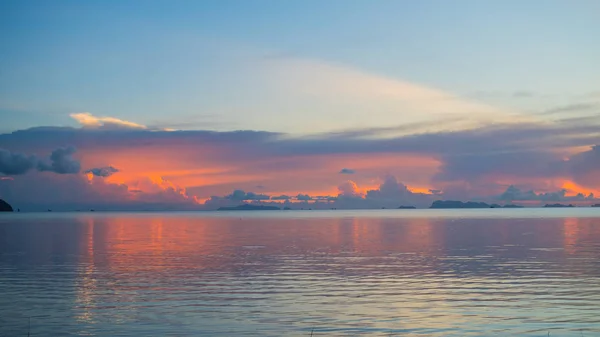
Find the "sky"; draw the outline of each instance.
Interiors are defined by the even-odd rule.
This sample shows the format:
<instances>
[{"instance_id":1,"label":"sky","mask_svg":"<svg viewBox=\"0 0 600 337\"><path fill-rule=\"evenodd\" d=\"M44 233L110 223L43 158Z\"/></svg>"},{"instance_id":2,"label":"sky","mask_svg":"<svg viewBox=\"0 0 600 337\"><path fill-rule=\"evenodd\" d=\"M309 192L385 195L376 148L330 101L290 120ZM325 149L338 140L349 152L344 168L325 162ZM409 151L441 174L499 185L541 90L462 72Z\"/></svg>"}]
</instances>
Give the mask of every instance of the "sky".
<instances>
[{"instance_id":1,"label":"sky","mask_svg":"<svg viewBox=\"0 0 600 337\"><path fill-rule=\"evenodd\" d=\"M0 197L24 209L209 209L248 202L320 208L377 208L403 205L428 206L435 199L450 199L537 205L552 202L588 204L600 202L600 119L600 19L600 2L594 0L548 1L361 1L357 0L299 1L60 1L1 1L0 7Z\"/></svg>"}]
</instances>

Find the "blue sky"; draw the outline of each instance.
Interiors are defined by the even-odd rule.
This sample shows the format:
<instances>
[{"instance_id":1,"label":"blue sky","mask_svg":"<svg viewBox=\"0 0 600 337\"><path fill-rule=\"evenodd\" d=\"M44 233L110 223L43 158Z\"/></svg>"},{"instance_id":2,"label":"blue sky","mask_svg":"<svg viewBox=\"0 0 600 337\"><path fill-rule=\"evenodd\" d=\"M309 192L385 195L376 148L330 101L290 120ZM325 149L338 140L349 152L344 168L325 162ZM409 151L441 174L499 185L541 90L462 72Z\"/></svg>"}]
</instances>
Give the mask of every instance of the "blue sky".
<instances>
[{"instance_id":1,"label":"blue sky","mask_svg":"<svg viewBox=\"0 0 600 337\"><path fill-rule=\"evenodd\" d=\"M140 124L189 129L253 129L297 133L419 122L433 109L405 103L406 97L381 97L377 92L386 91L383 81L392 80L440 91L472 104L485 104L492 112L499 110L521 115L596 101L600 85L599 1L573 1L176 1L2 1L0 13L3 51L0 63L0 104L1 132L43 125L76 126L69 114L83 112L129 120ZM367 97L356 97L355 91L365 92L362 88L336 90L348 81L366 86L382 86ZM473 110L453 106L448 108L472 116ZM312 87L315 82L328 83L324 88ZM572 115L590 112L572 110Z\"/></svg>"}]
</instances>

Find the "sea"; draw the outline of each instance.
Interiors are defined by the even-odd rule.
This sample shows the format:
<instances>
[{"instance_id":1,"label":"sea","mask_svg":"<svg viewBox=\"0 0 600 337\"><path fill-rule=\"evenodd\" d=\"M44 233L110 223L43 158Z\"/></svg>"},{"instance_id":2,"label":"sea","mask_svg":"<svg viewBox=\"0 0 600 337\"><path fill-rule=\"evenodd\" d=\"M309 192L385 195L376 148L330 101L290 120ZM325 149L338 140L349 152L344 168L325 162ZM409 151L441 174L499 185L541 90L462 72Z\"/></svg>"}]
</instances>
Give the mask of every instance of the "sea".
<instances>
[{"instance_id":1,"label":"sea","mask_svg":"<svg viewBox=\"0 0 600 337\"><path fill-rule=\"evenodd\" d=\"M120 212L24 213L0 214L0 336L462 336L600 336L600 208L524 209L380 210L178 212Z\"/></svg>"}]
</instances>

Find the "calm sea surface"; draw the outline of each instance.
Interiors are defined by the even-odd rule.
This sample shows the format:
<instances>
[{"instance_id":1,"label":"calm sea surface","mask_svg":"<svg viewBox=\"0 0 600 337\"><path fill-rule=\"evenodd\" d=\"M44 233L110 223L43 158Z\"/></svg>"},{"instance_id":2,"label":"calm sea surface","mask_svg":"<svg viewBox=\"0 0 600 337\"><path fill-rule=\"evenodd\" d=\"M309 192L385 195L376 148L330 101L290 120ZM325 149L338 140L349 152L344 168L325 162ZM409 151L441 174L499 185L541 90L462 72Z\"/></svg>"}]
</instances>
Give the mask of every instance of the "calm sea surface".
<instances>
[{"instance_id":1,"label":"calm sea surface","mask_svg":"<svg viewBox=\"0 0 600 337\"><path fill-rule=\"evenodd\" d=\"M66 335L111 336L298 336L323 336L548 336L600 336L600 209L424 210L153 213L72 213L0 214L0 336L61 336Z\"/></svg>"}]
</instances>

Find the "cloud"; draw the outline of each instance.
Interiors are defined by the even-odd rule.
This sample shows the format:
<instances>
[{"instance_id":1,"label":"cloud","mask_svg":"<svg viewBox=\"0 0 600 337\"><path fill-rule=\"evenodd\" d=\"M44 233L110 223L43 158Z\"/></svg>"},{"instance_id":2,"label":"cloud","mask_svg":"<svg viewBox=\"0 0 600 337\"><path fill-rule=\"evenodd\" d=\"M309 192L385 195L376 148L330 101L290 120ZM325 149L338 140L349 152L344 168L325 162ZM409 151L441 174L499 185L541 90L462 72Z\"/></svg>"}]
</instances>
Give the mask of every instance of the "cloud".
<instances>
[{"instance_id":1,"label":"cloud","mask_svg":"<svg viewBox=\"0 0 600 337\"><path fill-rule=\"evenodd\" d=\"M281 195L277 196L273 196L272 195L271 200L288 200L292 199L292 197L287 195Z\"/></svg>"},{"instance_id":2,"label":"cloud","mask_svg":"<svg viewBox=\"0 0 600 337\"><path fill-rule=\"evenodd\" d=\"M339 192L338 197L346 197L361 198L363 197L363 193L359 190L357 185L354 181L348 180L338 186L338 190Z\"/></svg>"},{"instance_id":3,"label":"cloud","mask_svg":"<svg viewBox=\"0 0 600 337\"><path fill-rule=\"evenodd\" d=\"M563 162L563 167L574 180L582 185L589 186L596 188L600 188L600 145L594 145L590 150L581 152L571 156L568 160Z\"/></svg>"},{"instance_id":4,"label":"cloud","mask_svg":"<svg viewBox=\"0 0 600 337\"><path fill-rule=\"evenodd\" d=\"M0 149L0 173L7 175L16 175L23 174L30 170L35 166L37 162L37 158L32 155L27 155L20 153L13 153L9 151L4 149Z\"/></svg>"},{"instance_id":5,"label":"cloud","mask_svg":"<svg viewBox=\"0 0 600 337\"><path fill-rule=\"evenodd\" d=\"M43 172L44 171L49 171L54 172L60 174L70 174L79 173L81 166L79 162L71 156L77 151L74 147L63 147L55 150L51 153L49 161L38 161L38 170Z\"/></svg>"},{"instance_id":6,"label":"cloud","mask_svg":"<svg viewBox=\"0 0 600 337\"><path fill-rule=\"evenodd\" d=\"M378 189L367 190L364 194L360 189L356 183L352 181L346 181L338 187L339 194L334 206L340 208L379 208L383 207L390 208L396 208L402 205L407 206L409 205L423 207L430 205L433 199L433 194L415 193L409 190L407 186L397 181L396 177L388 175L383 180Z\"/></svg>"},{"instance_id":7,"label":"cloud","mask_svg":"<svg viewBox=\"0 0 600 337\"><path fill-rule=\"evenodd\" d=\"M532 177L541 175L552 176L556 174L557 169L556 165L559 161L556 154L551 151L546 151L538 149L533 149L529 150L517 150L504 152L500 151L480 152L461 154L449 154L441 156L442 165L438 173L433 177L434 181L455 181L459 180L474 181L484 178L489 175L500 174L507 176Z\"/></svg>"},{"instance_id":8,"label":"cloud","mask_svg":"<svg viewBox=\"0 0 600 337\"><path fill-rule=\"evenodd\" d=\"M286 205L296 208L328 209L333 208L348 209L355 208L370 209L383 207L390 208L396 208L401 205L412 205L422 207L428 207L433 200L433 195L420 193L413 193L403 184L398 182L396 178L392 176L387 176L382 182L379 188L370 190L365 193L361 190L356 182L350 180L338 185L338 196L328 195L312 196L308 194L300 193L294 197L283 195L270 197L266 195L262 198L247 198L248 195L253 195L252 191L247 193L242 190L236 190L230 194L221 197L217 196L213 196L205 202L205 206L210 209L214 209L223 206L228 206L237 205L243 202L248 202L256 204L281 206L281 201L285 201Z\"/></svg>"},{"instance_id":9,"label":"cloud","mask_svg":"<svg viewBox=\"0 0 600 337\"><path fill-rule=\"evenodd\" d=\"M595 200L594 194L592 193L586 196L581 192L574 196L567 196L567 191L563 189L557 191L549 192L537 193L532 190L524 191L513 185L511 185L502 194L497 197L497 199L510 202L515 201L551 201L555 202L574 201L572 202L581 201L591 201Z\"/></svg>"},{"instance_id":10,"label":"cloud","mask_svg":"<svg viewBox=\"0 0 600 337\"><path fill-rule=\"evenodd\" d=\"M111 166L106 166L108 167L104 167L94 168L84 171L84 173L89 173L95 176L102 177L108 177L114 174L115 173L119 172L119 170Z\"/></svg>"},{"instance_id":11,"label":"cloud","mask_svg":"<svg viewBox=\"0 0 600 337\"><path fill-rule=\"evenodd\" d=\"M71 117L81 124L84 128L109 129L146 129L147 127L143 125L128 121L127 121L112 117L97 117L88 112L83 112L81 113L76 113L70 114L70 118Z\"/></svg>"},{"instance_id":12,"label":"cloud","mask_svg":"<svg viewBox=\"0 0 600 337\"><path fill-rule=\"evenodd\" d=\"M561 106L546 110L541 114L548 115L574 112L579 111L586 111L600 108L600 104L593 102L587 102L585 103L576 103L568 105Z\"/></svg>"},{"instance_id":13,"label":"cloud","mask_svg":"<svg viewBox=\"0 0 600 337\"><path fill-rule=\"evenodd\" d=\"M130 184L108 183L104 178L94 176L90 179L84 175L54 175L50 178L47 173L39 173L32 172L28 174L14 177L13 180L0 180L0 195L9 200L24 211L53 209L58 210L94 209L99 210L187 210L200 209L201 207L195 198L186 194L185 190L163 179L151 179L147 177L142 177Z\"/></svg>"},{"instance_id":14,"label":"cloud","mask_svg":"<svg viewBox=\"0 0 600 337\"><path fill-rule=\"evenodd\" d=\"M340 174L354 174L355 172L355 170L346 168L344 168L339 171Z\"/></svg>"},{"instance_id":15,"label":"cloud","mask_svg":"<svg viewBox=\"0 0 600 337\"><path fill-rule=\"evenodd\" d=\"M321 121L317 127L325 128L317 131L331 131L332 126L342 129L357 127L378 127L389 124L389 120L401 120L406 123L433 121L449 117L464 117L453 123L440 123L431 126L435 131L470 128L491 121L497 122L514 120L516 115L514 111L499 108L465 98L449 92L406 80L378 75L343 65L314 60L290 57L264 59L263 77L268 81L272 81L278 97L286 97L285 101L272 102L284 109L293 111L301 109L308 112L305 119L294 123L293 129L310 129L314 131L315 125L306 123L317 118ZM526 119L524 115L518 119Z\"/></svg>"},{"instance_id":16,"label":"cloud","mask_svg":"<svg viewBox=\"0 0 600 337\"><path fill-rule=\"evenodd\" d=\"M400 199L404 198L408 195L412 194L412 192L408 190L407 186L397 181L396 177L392 176L386 176L383 182L377 190L371 190L367 191L367 198L379 199L384 198Z\"/></svg>"},{"instance_id":17,"label":"cloud","mask_svg":"<svg viewBox=\"0 0 600 337\"><path fill-rule=\"evenodd\" d=\"M530 91L522 90L520 91L515 91L512 96L516 98L530 98L535 96L535 93Z\"/></svg>"},{"instance_id":18,"label":"cloud","mask_svg":"<svg viewBox=\"0 0 600 337\"><path fill-rule=\"evenodd\" d=\"M134 181L146 175L162 176L202 199L215 195L221 196L236 188L252 190L259 184L267 187L259 191L273 195L307 193L315 200L317 195L335 197L340 167L360 171L360 176L352 179L357 185L371 184L372 177L394 175L406 185L424 189L441 190L446 197L467 198L499 195L510 184L524 186L537 192L563 188L563 181L569 180L588 188L598 185L597 149L590 148L591 144L600 144L600 130L593 122L572 120L552 122L492 125L469 130L430 132L397 135L392 127L324 133L310 136L296 136L280 133L253 131L219 132L202 130L169 132L134 129L97 131L84 128L66 128L42 127L0 135L0 147L6 148L4 158L12 158L13 153L46 153L64 144L71 144L78 149L76 158L87 168L101 168L108 162L123 171L107 178L107 183L126 184L132 189ZM406 200L389 198L389 205L400 202L424 202L427 197L406 193ZM368 200L386 199L385 194L375 193ZM368 201L359 205L374 207L376 203ZM51 167L50 159L42 161L47 169ZM402 196L403 187L397 185L397 195Z\"/></svg>"},{"instance_id":19,"label":"cloud","mask_svg":"<svg viewBox=\"0 0 600 337\"><path fill-rule=\"evenodd\" d=\"M306 194L298 194L296 197L297 200L304 201L308 201L313 199L310 195Z\"/></svg>"},{"instance_id":20,"label":"cloud","mask_svg":"<svg viewBox=\"0 0 600 337\"><path fill-rule=\"evenodd\" d=\"M253 192L250 192L246 193L245 191L241 190L235 190L234 192L229 195L225 196L225 200L226 199L237 201L254 200L268 200L271 198L267 195L263 194L257 194Z\"/></svg>"},{"instance_id":21,"label":"cloud","mask_svg":"<svg viewBox=\"0 0 600 337\"><path fill-rule=\"evenodd\" d=\"M268 200L271 198L267 195L263 194L259 194L252 192L248 192L244 200Z\"/></svg>"},{"instance_id":22,"label":"cloud","mask_svg":"<svg viewBox=\"0 0 600 337\"><path fill-rule=\"evenodd\" d=\"M34 155L27 155L19 153L12 153L4 149L0 149L0 173L7 175L19 175L24 174L35 168L40 171L48 171L60 174L71 174L80 172L80 163L71 156L77 151L74 147L62 147L53 151L48 159L41 159Z\"/></svg>"}]
</instances>

